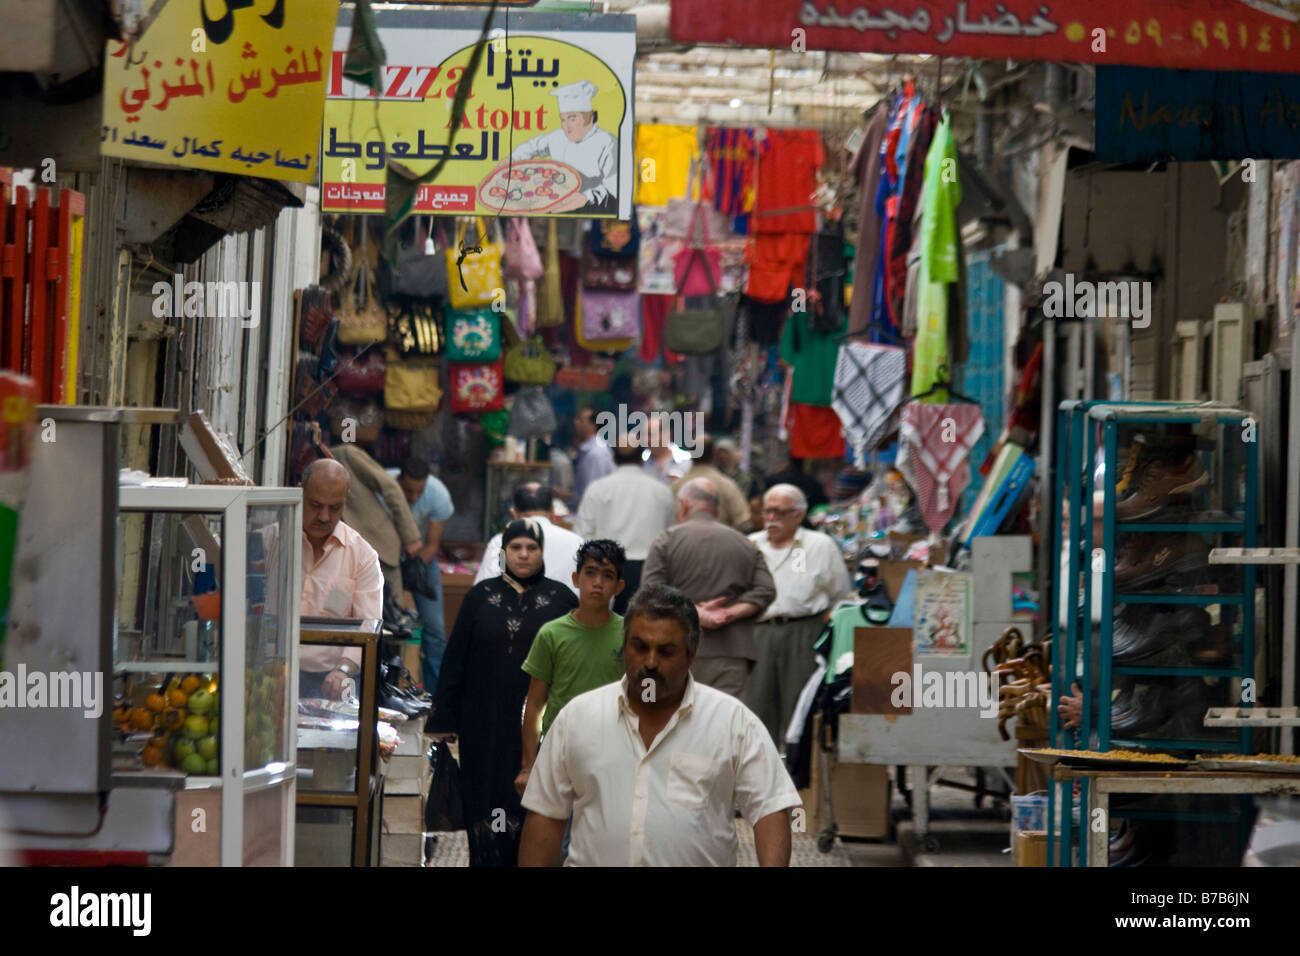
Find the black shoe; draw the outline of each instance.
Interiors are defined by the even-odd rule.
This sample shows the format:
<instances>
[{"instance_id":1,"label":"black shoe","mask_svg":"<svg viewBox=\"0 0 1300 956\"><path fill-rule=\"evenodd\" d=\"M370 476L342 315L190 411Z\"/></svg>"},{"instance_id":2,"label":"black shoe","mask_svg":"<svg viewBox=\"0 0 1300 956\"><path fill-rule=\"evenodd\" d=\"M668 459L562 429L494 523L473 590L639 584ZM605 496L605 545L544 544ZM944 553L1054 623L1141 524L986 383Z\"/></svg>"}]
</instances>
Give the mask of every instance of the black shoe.
<instances>
[{"instance_id":1,"label":"black shoe","mask_svg":"<svg viewBox=\"0 0 1300 956\"><path fill-rule=\"evenodd\" d=\"M390 694L379 697L379 705L390 710L396 711L402 714L409 719L420 716L421 712L414 707L411 703L404 700L399 697Z\"/></svg>"},{"instance_id":2,"label":"black shoe","mask_svg":"<svg viewBox=\"0 0 1300 956\"><path fill-rule=\"evenodd\" d=\"M1154 683L1137 684L1127 699L1120 697L1112 704L1111 729L1112 734L1124 737L1136 736L1156 730L1167 722L1172 710L1171 690L1167 685Z\"/></svg>"}]
</instances>

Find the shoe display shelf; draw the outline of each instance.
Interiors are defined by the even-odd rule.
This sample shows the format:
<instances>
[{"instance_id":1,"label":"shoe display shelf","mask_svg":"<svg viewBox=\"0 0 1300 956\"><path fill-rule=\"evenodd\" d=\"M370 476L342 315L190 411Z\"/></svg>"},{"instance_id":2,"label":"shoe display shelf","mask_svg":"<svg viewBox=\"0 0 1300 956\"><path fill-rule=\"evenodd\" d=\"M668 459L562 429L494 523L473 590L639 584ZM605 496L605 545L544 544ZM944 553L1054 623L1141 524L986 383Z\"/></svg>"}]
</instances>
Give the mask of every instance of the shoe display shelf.
<instances>
[{"instance_id":1,"label":"shoe display shelf","mask_svg":"<svg viewBox=\"0 0 1300 956\"><path fill-rule=\"evenodd\" d=\"M1081 659L1083 702L1080 728L1066 731L1054 706L1049 709L1051 747L1103 751L1143 748L1186 752L1189 758L1205 751L1251 753L1253 730L1247 723L1221 736L1144 736L1127 729L1113 732L1111 704L1117 681L1132 683L1131 678L1217 678L1216 684L1253 677L1255 568L1244 564L1233 586L1186 582L1171 591L1158 565L1172 553L1171 565L1184 574L1209 567L1207 537L1221 545L1255 548L1258 528L1258 450L1246 411L1217 404L1170 402L1066 401L1058 407L1055 502L1064 502L1070 516L1067 540L1064 522L1056 521L1056 553L1066 551L1064 581L1057 572L1052 594L1066 590L1066 625L1054 648L1053 701L1068 693ZM1219 635L1226 636L1230 652L1226 662L1202 663L1191 655L1177 663L1117 663L1113 658L1118 609L1200 608L1219 607ZM1119 484L1134 501L1145 489L1133 486L1160 456L1144 449L1163 447L1187 458L1177 465L1196 475L1192 500L1209 498L1212 507L1172 509L1161 500L1158 482L1142 506L1120 507ZM1073 798L1071 784L1056 783L1048 806L1048 864L1069 866L1076 835L1081 865L1087 865L1087 842L1075 830L1074 814L1058 810ZM1145 564L1138 567L1125 545L1132 535L1150 535ZM1093 500L1096 490L1102 493L1101 541L1094 540ZM1160 811L1170 817L1222 822L1226 815ZM1165 450L1163 485L1178 488L1180 479ZM1093 634L1094 570L1100 580L1100 620ZM1102 488L1095 488L1094 467L1099 451L1102 457ZM1130 442L1128 461L1120 461L1121 435ZM1178 731L1189 732L1189 721L1173 718L1160 723L1183 723ZM1087 805L1087 780L1080 782L1083 806ZM1204 693L1204 683L1179 686ZM1166 703L1179 695L1171 690L1160 699Z\"/></svg>"}]
</instances>

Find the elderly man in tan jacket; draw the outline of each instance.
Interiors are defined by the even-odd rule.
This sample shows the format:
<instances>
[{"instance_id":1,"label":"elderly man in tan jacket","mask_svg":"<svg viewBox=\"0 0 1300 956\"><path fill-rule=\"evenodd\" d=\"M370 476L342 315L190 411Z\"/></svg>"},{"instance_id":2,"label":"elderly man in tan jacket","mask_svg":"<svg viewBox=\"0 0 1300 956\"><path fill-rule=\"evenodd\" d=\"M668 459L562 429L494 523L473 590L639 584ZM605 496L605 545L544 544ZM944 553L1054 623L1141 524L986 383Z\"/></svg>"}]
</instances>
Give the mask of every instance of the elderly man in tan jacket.
<instances>
[{"instance_id":1,"label":"elderly man in tan jacket","mask_svg":"<svg viewBox=\"0 0 1300 956\"><path fill-rule=\"evenodd\" d=\"M360 534L377 552L384 577L399 599L402 592L400 565L402 551L413 555L420 551L422 536L399 484L378 462L356 444L344 443L331 447L327 453L347 469L350 480L343 518L345 523Z\"/></svg>"},{"instance_id":2,"label":"elderly man in tan jacket","mask_svg":"<svg viewBox=\"0 0 1300 956\"><path fill-rule=\"evenodd\" d=\"M723 524L743 533L752 530L751 511L745 494L735 481L728 477L715 466L714 460L715 444L709 436L701 436L699 440L701 454L692 464L691 468L681 477L672 482L672 490L675 496L687 482L698 478L710 481L718 497L717 519Z\"/></svg>"}]
</instances>

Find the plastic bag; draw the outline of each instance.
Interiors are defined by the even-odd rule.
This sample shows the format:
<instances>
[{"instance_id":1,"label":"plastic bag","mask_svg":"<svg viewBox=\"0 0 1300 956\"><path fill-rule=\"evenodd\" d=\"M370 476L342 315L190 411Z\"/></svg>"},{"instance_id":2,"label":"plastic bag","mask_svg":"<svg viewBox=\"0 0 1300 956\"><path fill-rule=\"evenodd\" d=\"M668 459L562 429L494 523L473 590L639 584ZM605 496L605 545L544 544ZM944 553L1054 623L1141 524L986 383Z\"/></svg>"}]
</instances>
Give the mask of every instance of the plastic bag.
<instances>
[{"instance_id":1,"label":"plastic bag","mask_svg":"<svg viewBox=\"0 0 1300 956\"><path fill-rule=\"evenodd\" d=\"M425 806L425 831L430 832L440 832L461 830L465 828L459 768L450 751L449 745L443 741L436 741L430 745L429 758L432 776Z\"/></svg>"}]
</instances>

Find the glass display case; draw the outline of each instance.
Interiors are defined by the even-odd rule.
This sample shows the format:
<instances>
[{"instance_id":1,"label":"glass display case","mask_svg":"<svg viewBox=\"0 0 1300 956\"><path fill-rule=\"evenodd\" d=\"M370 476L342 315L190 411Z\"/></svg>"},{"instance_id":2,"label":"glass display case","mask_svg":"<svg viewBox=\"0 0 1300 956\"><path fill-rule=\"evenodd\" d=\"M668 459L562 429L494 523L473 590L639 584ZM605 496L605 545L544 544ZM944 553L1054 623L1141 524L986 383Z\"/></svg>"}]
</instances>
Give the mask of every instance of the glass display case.
<instances>
[{"instance_id":1,"label":"glass display case","mask_svg":"<svg viewBox=\"0 0 1300 956\"><path fill-rule=\"evenodd\" d=\"M118 529L119 581L117 629L114 635L114 785L169 785L176 789L174 865L292 865L296 742L290 730L296 699L301 522L301 489L213 486L120 488Z\"/></svg>"},{"instance_id":2,"label":"glass display case","mask_svg":"<svg viewBox=\"0 0 1300 956\"><path fill-rule=\"evenodd\" d=\"M298 760L297 823L298 866L366 866L374 855L374 820L379 787L375 768L378 749L376 683L381 623L377 620L345 620L302 619L300 637L300 672L296 738ZM320 687L320 676L345 658L352 660L357 669L341 700L329 699Z\"/></svg>"}]
</instances>

